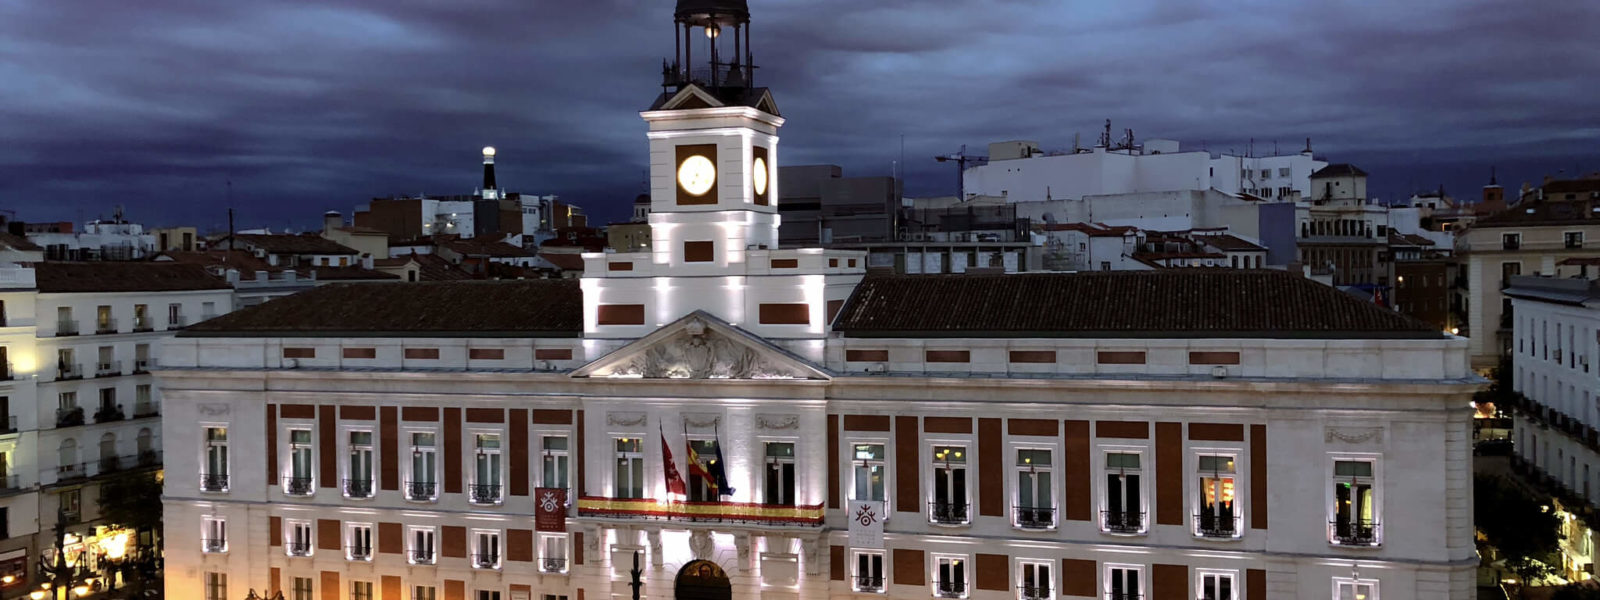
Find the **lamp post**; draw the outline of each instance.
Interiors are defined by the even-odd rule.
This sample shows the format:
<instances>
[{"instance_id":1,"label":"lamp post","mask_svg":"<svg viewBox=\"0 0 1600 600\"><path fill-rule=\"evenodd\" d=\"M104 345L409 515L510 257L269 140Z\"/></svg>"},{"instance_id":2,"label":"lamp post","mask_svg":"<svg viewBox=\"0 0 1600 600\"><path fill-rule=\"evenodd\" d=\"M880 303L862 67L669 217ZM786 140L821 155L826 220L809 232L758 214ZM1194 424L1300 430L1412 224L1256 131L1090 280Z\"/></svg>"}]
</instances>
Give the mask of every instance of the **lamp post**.
<instances>
[{"instance_id":1,"label":"lamp post","mask_svg":"<svg viewBox=\"0 0 1600 600\"><path fill-rule=\"evenodd\" d=\"M630 570L631 580L629 584L632 590L632 596L633 600L640 600L642 584L641 578L642 572L640 565L640 552L635 550L633 554L633 568Z\"/></svg>"}]
</instances>

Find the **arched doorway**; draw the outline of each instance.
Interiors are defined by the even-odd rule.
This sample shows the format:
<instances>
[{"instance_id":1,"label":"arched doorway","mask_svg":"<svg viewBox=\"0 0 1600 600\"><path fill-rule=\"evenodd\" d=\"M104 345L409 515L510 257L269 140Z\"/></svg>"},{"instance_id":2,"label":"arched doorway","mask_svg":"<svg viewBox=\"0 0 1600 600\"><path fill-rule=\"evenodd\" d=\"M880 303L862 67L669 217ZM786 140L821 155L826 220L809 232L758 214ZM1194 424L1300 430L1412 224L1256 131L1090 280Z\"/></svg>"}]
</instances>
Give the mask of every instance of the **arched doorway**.
<instances>
[{"instance_id":1,"label":"arched doorway","mask_svg":"<svg viewBox=\"0 0 1600 600\"><path fill-rule=\"evenodd\" d=\"M675 581L675 599L680 600L732 600L731 582L722 568L715 563L704 560L696 560L688 563L679 572Z\"/></svg>"}]
</instances>

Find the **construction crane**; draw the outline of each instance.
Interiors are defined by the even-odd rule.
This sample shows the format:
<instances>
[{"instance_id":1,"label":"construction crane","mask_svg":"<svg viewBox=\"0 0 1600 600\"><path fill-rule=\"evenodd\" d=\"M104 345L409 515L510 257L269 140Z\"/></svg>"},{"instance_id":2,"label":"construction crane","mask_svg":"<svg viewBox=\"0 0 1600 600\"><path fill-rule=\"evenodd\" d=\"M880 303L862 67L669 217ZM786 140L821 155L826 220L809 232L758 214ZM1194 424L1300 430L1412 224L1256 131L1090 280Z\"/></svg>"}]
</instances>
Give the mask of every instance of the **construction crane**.
<instances>
[{"instance_id":1,"label":"construction crane","mask_svg":"<svg viewBox=\"0 0 1600 600\"><path fill-rule=\"evenodd\" d=\"M963 144L958 152L953 154L934 156L937 162L955 161L958 165L957 190L957 198L961 201L965 201L964 178L964 173L969 162L975 166L988 163L988 156L972 156L967 154L965 144Z\"/></svg>"}]
</instances>

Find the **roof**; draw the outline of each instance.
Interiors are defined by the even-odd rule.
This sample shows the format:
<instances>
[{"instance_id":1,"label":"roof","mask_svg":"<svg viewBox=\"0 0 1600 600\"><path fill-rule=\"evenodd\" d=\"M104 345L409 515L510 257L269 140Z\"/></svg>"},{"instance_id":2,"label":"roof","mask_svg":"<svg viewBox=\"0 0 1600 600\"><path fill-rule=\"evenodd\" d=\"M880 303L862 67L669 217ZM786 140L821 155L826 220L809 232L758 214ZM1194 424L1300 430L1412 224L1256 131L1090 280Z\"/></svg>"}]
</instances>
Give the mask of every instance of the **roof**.
<instances>
[{"instance_id":1,"label":"roof","mask_svg":"<svg viewBox=\"0 0 1600 600\"><path fill-rule=\"evenodd\" d=\"M556 267L565 271L576 271L580 272L584 270L584 260L581 254L568 252L555 252L545 251L539 253L539 257L549 262Z\"/></svg>"},{"instance_id":2,"label":"roof","mask_svg":"<svg viewBox=\"0 0 1600 600\"><path fill-rule=\"evenodd\" d=\"M1558 262L1558 266L1593 266L1600 265L1600 257L1573 257L1562 260Z\"/></svg>"},{"instance_id":3,"label":"roof","mask_svg":"<svg viewBox=\"0 0 1600 600\"><path fill-rule=\"evenodd\" d=\"M578 280L541 279L535 280L336 284L325 285L205 321L180 332L180 337L444 337L465 336L488 337L576 337L582 334L582 297Z\"/></svg>"},{"instance_id":4,"label":"roof","mask_svg":"<svg viewBox=\"0 0 1600 600\"><path fill-rule=\"evenodd\" d=\"M42 293L64 293L223 290L232 289L225 280L209 273L201 265L170 263L141 262L41 262L33 264L38 291Z\"/></svg>"},{"instance_id":5,"label":"roof","mask_svg":"<svg viewBox=\"0 0 1600 600\"><path fill-rule=\"evenodd\" d=\"M1428 246L1434 246L1435 242L1428 238L1419 235L1406 233L1398 233L1391 230L1388 234L1388 244L1392 246L1415 246L1419 247Z\"/></svg>"},{"instance_id":6,"label":"roof","mask_svg":"<svg viewBox=\"0 0 1600 600\"><path fill-rule=\"evenodd\" d=\"M1537 200L1520 203L1508 209L1478 219L1470 226L1475 228L1495 227L1590 224L1600 224L1600 205L1591 209L1584 201Z\"/></svg>"},{"instance_id":7,"label":"roof","mask_svg":"<svg viewBox=\"0 0 1600 600\"><path fill-rule=\"evenodd\" d=\"M1366 176L1369 174L1352 164L1344 163L1327 164L1327 166L1313 173L1310 177L1314 179L1317 178L1347 176Z\"/></svg>"},{"instance_id":8,"label":"roof","mask_svg":"<svg viewBox=\"0 0 1600 600\"><path fill-rule=\"evenodd\" d=\"M449 281L475 279L472 275L461 269L443 258L433 254L419 254L413 251L409 254L399 257L374 260L374 266L382 268L400 268L411 262L417 263L419 268L419 280L424 281Z\"/></svg>"},{"instance_id":9,"label":"roof","mask_svg":"<svg viewBox=\"0 0 1600 600\"><path fill-rule=\"evenodd\" d=\"M1583 193L1600 191L1600 177L1592 176L1583 178L1575 179L1552 180L1545 183L1540 186L1547 196L1559 193Z\"/></svg>"},{"instance_id":10,"label":"roof","mask_svg":"<svg viewBox=\"0 0 1600 600\"><path fill-rule=\"evenodd\" d=\"M1045 224L1042 228L1046 231L1079 231L1091 237L1123 237L1134 234L1138 231L1136 227L1128 226L1119 226L1113 227L1077 222L1059 223Z\"/></svg>"},{"instance_id":11,"label":"roof","mask_svg":"<svg viewBox=\"0 0 1600 600\"><path fill-rule=\"evenodd\" d=\"M16 251L40 251L44 249L24 237L5 232L0 232L0 244Z\"/></svg>"},{"instance_id":12,"label":"roof","mask_svg":"<svg viewBox=\"0 0 1600 600\"><path fill-rule=\"evenodd\" d=\"M324 266L318 266L305 269L319 281L366 280L388 280L399 279L398 275L375 270L371 270L355 266L340 267Z\"/></svg>"},{"instance_id":13,"label":"roof","mask_svg":"<svg viewBox=\"0 0 1600 600\"><path fill-rule=\"evenodd\" d=\"M312 233L300 234L238 234L233 237L242 244L261 249L271 254L307 254L330 255L357 255L359 251Z\"/></svg>"},{"instance_id":14,"label":"roof","mask_svg":"<svg viewBox=\"0 0 1600 600\"><path fill-rule=\"evenodd\" d=\"M1351 297L1321 283L1282 271L1193 268L1172 270L992 275L871 275L860 284L835 321L834 329L849 337L1079 337L1192 338L1439 339L1443 334L1420 320Z\"/></svg>"},{"instance_id":15,"label":"roof","mask_svg":"<svg viewBox=\"0 0 1600 600\"><path fill-rule=\"evenodd\" d=\"M435 236L434 240L437 246L447 248L455 252L469 256L506 257L534 257L534 253L520 247L498 240L494 240L481 237L465 238L442 236Z\"/></svg>"},{"instance_id":16,"label":"roof","mask_svg":"<svg viewBox=\"0 0 1600 600\"><path fill-rule=\"evenodd\" d=\"M1224 251L1266 251L1264 247L1239 237L1229 234L1208 234L1210 235L1193 236L1195 240Z\"/></svg>"},{"instance_id":17,"label":"roof","mask_svg":"<svg viewBox=\"0 0 1600 600\"><path fill-rule=\"evenodd\" d=\"M1513 298L1579 306L1596 301L1600 301L1600 284L1584 278L1557 278L1545 276L1512 276L1509 281L1509 286L1501 293Z\"/></svg>"}]
</instances>

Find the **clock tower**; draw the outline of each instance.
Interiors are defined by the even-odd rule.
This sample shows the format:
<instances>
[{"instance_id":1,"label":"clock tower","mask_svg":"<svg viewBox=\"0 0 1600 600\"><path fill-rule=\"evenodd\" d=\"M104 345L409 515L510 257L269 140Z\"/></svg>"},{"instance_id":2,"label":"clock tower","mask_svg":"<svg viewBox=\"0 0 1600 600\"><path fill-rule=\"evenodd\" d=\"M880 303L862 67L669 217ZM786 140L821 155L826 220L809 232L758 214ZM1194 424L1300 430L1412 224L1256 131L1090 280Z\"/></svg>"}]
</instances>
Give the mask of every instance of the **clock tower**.
<instances>
[{"instance_id":1,"label":"clock tower","mask_svg":"<svg viewBox=\"0 0 1600 600\"><path fill-rule=\"evenodd\" d=\"M674 16L675 56L662 64L662 91L641 115L648 127L650 172L652 248L648 253L585 254L585 330L588 338L635 338L700 309L737 326L780 338L822 338L831 318L865 270L864 253L810 249L778 249L778 129L785 123L768 88L756 86L748 8L746 0L678 0Z\"/></svg>"}]
</instances>

